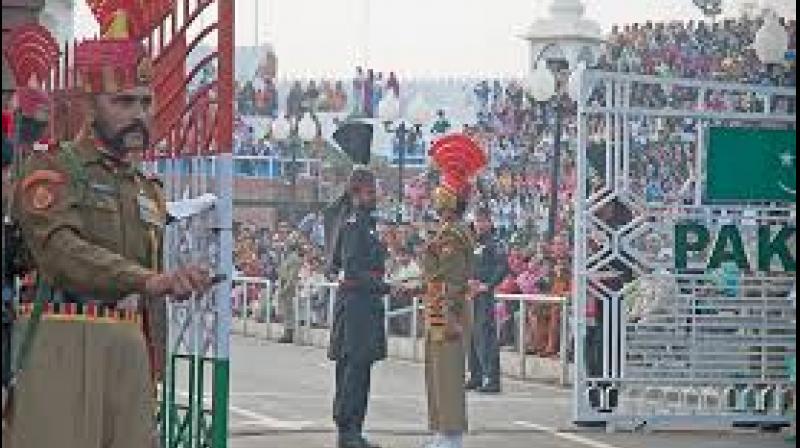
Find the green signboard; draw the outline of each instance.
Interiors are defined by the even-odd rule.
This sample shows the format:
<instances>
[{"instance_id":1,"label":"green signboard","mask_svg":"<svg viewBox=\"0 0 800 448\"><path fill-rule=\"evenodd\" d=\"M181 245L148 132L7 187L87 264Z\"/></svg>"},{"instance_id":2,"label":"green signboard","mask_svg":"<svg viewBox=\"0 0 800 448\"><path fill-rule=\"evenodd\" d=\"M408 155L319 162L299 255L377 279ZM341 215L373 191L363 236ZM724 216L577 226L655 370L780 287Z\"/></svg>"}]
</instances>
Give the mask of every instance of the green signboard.
<instances>
[{"instance_id":1,"label":"green signboard","mask_svg":"<svg viewBox=\"0 0 800 448\"><path fill-rule=\"evenodd\" d=\"M711 202L796 202L796 130L753 129L743 128L714 128L710 129L708 144L707 163L707 199Z\"/></svg>"}]
</instances>

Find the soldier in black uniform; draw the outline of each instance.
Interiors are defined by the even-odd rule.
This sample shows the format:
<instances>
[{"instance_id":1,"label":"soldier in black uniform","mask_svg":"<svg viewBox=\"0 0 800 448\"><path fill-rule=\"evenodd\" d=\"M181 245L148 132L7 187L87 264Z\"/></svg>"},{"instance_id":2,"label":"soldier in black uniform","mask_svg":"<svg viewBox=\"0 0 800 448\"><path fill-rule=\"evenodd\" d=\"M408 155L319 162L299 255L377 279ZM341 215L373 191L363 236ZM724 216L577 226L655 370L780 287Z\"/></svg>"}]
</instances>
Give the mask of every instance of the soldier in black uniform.
<instances>
[{"instance_id":1,"label":"soldier in black uniform","mask_svg":"<svg viewBox=\"0 0 800 448\"><path fill-rule=\"evenodd\" d=\"M345 192L325 213L328 272L340 280L339 294L335 305L333 326L331 336L329 358L336 362L336 391L332 414L338 428L338 448L376 448L363 438L363 426L367 410L371 378L371 369L374 363L386 357L387 349L382 298L390 289L384 280L387 251L378 238L374 213L376 206L376 192L375 177L365 166L369 161L372 132L371 125L360 123L347 123L339 127L333 138L357 165L350 178Z\"/></svg>"},{"instance_id":2,"label":"soldier in black uniform","mask_svg":"<svg viewBox=\"0 0 800 448\"><path fill-rule=\"evenodd\" d=\"M499 393L501 389L500 374L500 355L497 334L497 325L494 312L495 306L494 288L501 283L507 273L507 260L505 254L495 236L490 210L481 208L476 212L474 227L478 240L475 256L476 261L472 278L473 287L480 292L473 301L474 321L470 343L469 358L470 379L466 385L467 390L477 390L483 393Z\"/></svg>"}]
</instances>

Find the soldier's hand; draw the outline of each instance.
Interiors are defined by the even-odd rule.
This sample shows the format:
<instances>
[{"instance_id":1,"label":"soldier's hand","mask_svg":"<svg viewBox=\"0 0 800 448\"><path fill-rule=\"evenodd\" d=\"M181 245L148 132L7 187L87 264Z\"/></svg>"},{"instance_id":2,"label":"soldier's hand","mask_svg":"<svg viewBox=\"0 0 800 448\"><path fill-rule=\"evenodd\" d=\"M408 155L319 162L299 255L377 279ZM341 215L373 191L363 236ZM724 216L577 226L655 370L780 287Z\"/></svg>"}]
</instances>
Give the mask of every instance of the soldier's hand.
<instances>
[{"instance_id":1,"label":"soldier's hand","mask_svg":"<svg viewBox=\"0 0 800 448\"><path fill-rule=\"evenodd\" d=\"M193 293L203 294L212 286L212 278L208 269L202 266L187 266L177 270L167 273L155 275L148 280L145 286L146 294L151 297L162 297L169 295L181 300L187 299Z\"/></svg>"},{"instance_id":2,"label":"soldier's hand","mask_svg":"<svg viewBox=\"0 0 800 448\"><path fill-rule=\"evenodd\" d=\"M144 295L149 298L162 298L172 292L172 276L169 274L158 273L160 274L155 274L148 278L145 285Z\"/></svg>"},{"instance_id":3,"label":"soldier's hand","mask_svg":"<svg viewBox=\"0 0 800 448\"><path fill-rule=\"evenodd\" d=\"M191 286L193 291L199 293L206 293L212 285L212 280L213 278L210 270L207 266L199 265L184 267L184 273Z\"/></svg>"}]
</instances>

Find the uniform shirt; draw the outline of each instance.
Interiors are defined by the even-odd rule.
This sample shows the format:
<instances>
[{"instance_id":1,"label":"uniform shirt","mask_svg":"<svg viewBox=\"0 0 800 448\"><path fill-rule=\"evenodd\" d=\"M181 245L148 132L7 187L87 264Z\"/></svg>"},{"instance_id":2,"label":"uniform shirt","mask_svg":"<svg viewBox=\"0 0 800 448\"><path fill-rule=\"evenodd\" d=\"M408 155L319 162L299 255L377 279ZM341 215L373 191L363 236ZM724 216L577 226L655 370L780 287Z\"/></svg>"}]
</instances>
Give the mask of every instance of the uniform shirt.
<instances>
[{"instance_id":1,"label":"uniform shirt","mask_svg":"<svg viewBox=\"0 0 800 448\"><path fill-rule=\"evenodd\" d=\"M354 282L358 290L378 295L383 295L389 293L389 287L385 282L384 276L388 254L387 250L380 240L377 234L375 219L367 213L357 211L348 221L343 228L341 239L340 266L346 281Z\"/></svg>"},{"instance_id":2,"label":"uniform shirt","mask_svg":"<svg viewBox=\"0 0 800 448\"><path fill-rule=\"evenodd\" d=\"M507 263L507 258L503 252L501 246L492 233L488 233L478 238L478 243L475 249L475 259L473 275L475 279L487 285L491 290L502 282L506 275L508 270Z\"/></svg>"},{"instance_id":3,"label":"uniform shirt","mask_svg":"<svg viewBox=\"0 0 800 448\"><path fill-rule=\"evenodd\" d=\"M332 268L335 273L341 272L342 282L335 305L331 339L328 355L331 360L351 359L366 362L373 362L387 358L387 344L384 323L385 316L383 302L378 299L388 293L390 289L384 280L387 252L377 235L375 219L366 211L356 211L341 227L338 245L333 254Z\"/></svg>"},{"instance_id":4,"label":"uniform shirt","mask_svg":"<svg viewBox=\"0 0 800 448\"><path fill-rule=\"evenodd\" d=\"M116 160L114 156L91 142L66 145L54 152L34 154L26 163L23 177L16 187L14 210L38 270L54 287L79 296L112 304L125 296L143 292L146 280L158 270L161 257L163 232L166 219L166 204L160 184L129 164Z\"/></svg>"},{"instance_id":5,"label":"uniform shirt","mask_svg":"<svg viewBox=\"0 0 800 448\"><path fill-rule=\"evenodd\" d=\"M433 250L426 250L421 262L424 279L430 283L441 283L444 287L443 303L434 304L429 308L435 311L441 309L444 319L449 322L463 320L465 305L467 300L468 282L470 276L474 270L475 260L475 246L474 237L471 230L460 224L447 223L443 225L430 244Z\"/></svg>"},{"instance_id":6,"label":"uniform shirt","mask_svg":"<svg viewBox=\"0 0 800 448\"><path fill-rule=\"evenodd\" d=\"M291 300L295 295L297 291L297 286L300 280L299 275L302 264L302 260L299 254L295 250L291 250L287 255L281 264L278 270L278 277L280 284L279 297L283 300Z\"/></svg>"}]
</instances>

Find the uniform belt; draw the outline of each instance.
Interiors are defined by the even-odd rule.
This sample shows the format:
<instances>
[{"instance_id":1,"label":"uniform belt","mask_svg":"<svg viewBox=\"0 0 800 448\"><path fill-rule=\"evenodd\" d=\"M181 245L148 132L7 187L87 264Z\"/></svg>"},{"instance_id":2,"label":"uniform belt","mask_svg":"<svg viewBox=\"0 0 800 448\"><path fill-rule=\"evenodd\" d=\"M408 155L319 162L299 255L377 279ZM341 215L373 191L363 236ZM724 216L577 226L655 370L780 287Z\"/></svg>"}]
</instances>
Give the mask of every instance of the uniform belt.
<instances>
[{"instance_id":1,"label":"uniform belt","mask_svg":"<svg viewBox=\"0 0 800 448\"><path fill-rule=\"evenodd\" d=\"M349 278L345 278L339 282L340 288L349 289L357 288L363 285L364 282L362 280ZM385 275L385 271L379 271L368 271L367 274L374 279L383 279Z\"/></svg>"},{"instance_id":2,"label":"uniform belt","mask_svg":"<svg viewBox=\"0 0 800 448\"><path fill-rule=\"evenodd\" d=\"M130 310L121 310L109 305L102 305L90 302L85 304L65 303L46 303L42 309L42 320L76 321L91 322L118 323L134 323L139 324L143 321L140 313ZM26 303L19 306L19 315L28 317L32 314L33 308L33 303Z\"/></svg>"}]
</instances>

